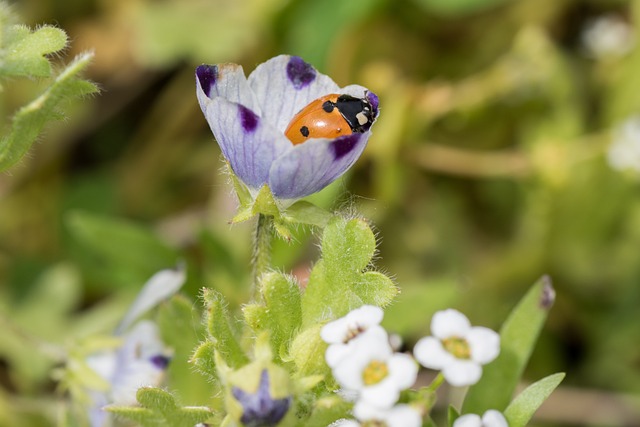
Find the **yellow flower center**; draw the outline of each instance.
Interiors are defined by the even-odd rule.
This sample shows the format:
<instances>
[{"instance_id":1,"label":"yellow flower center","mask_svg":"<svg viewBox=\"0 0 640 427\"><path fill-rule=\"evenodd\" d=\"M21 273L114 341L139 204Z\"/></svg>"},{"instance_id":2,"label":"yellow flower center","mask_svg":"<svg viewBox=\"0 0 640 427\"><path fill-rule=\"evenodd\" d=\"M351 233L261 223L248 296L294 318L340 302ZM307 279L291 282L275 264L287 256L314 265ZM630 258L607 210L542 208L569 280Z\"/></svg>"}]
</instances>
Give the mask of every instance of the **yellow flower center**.
<instances>
[{"instance_id":1,"label":"yellow flower center","mask_svg":"<svg viewBox=\"0 0 640 427\"><path fill-rule=\"evenodd\" d=\"M383 380L388 374L388 368L385 362L375 360L370 362L368 366L364 369L362 375L364 384L368 386L376 384Z\"/></svg>"},{"instance_id":2,"label":"yellow flower center","mask_svg":"<svg viewBox=\"0 0 640 427\"><path fill-rule=\"evenodd\" d=\"M463 338L454 336L446 339L442 340L442 342L444 349L459 359L471 359L471 350L469 345L467 341Z\"/></svg>"}]
</instances>

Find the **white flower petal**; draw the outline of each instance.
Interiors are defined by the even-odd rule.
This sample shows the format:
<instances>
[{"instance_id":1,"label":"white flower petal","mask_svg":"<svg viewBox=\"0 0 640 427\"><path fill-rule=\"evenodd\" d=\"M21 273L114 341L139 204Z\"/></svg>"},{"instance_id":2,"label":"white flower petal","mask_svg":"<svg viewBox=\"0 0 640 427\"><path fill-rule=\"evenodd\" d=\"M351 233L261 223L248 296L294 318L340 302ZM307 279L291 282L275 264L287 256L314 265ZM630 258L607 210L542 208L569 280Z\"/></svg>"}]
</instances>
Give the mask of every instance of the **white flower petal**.
<instances>
[{"instance_id":1,"label":"white flower petal","mask_svg":"<svg viewBox=\"0 0 640 427\"><path fill-rule=\"evenodd\" d=\"M327 427L360 427L360 423L354 420L342 419L334 422Z\"/></svg>"},{"instance_id":2,"label":"white flower petal","mask_svg":"<svg viewBox=\"0 0 640 427\"><path fill-rule=\"evenodd\" d=\"M456 419L453 424L453 427L482 427L482 421L479 415L475 414L465 414Z\"/></svg>"},{"instance_id":3,"label":"white flower petal","mask_svg":"<svg viewBox=\"0 0 640 427\"><path fill-rule=\"evenodd\" d=\"M454 357L444 349L440 340L433 337L424 337L417 342L414 348L414 356L422 366L432 369L436 369L438 370L442 369L453 361Z\"/></svg>"},{"instance_id":4,"label":"white flower petal","mask_svg":"<svg viewBox=\"0 0 640 427\"><path fill-rule=\"evenodd\" d=\"M347 344L331 344L327 349L325 353L325 359L328 366L332 368L338 365L338 363L346 357L354 350L354 346Z\"/></svg>"},{"instance_id":5,"label":"white flower petal","mask_svg":"<svg viewBox=\"0 0 640 427\"><path fill-rule=\"evenodd\" d=\"M442 340L454 336L460 337L464 338L468 332L471 326L467 317L460 312L454 309L447 309L434 314L431 324L431 331L433 336Z\"/></svg>"},{"instance_id":6,"label":"white flower petal","mask_svg":"<svg viewBox=\"0 0 640 427\"><path fill-rule=\"evenodd\" d=\"M359 399L370 404L380 408L389 408L395 404L399 397L400 391L393 381L385 379L379 383L371 386L366 386L362 388Z\"/></svg>"},{"instance_id":7,"label":"white flower petal","mask_svg":"<svg viewBox=\"0 0 640 427\"><path fill-rule=\"evenodd\" d=\"M176 269L170 269L162 270L153 275L145 284L139 293L117 328L116 333L118 335L122 333L139 317L147 311L174 294L182 287L186 279L186 273L183 267Z\"/></svg>"},{"instance_id":8,"label":"white flower petal","mask_svg":"<svg viewBox=\"0 0 640 427\"><path fill-rule=\"evenodd\" d=\"M471 350L471 359L481 364L486 364L494 360L498 355L500 351L500 337L498 333L486 327L472 327L466 338Z\"/></svg>"},{"instance_id":9,"label":"white flower petal","mask_svg":"<svg viewBox=\"0 0 640 427\"><path fill-rule=\"evenodd\" d=\"M343 317L336 320L329 322L323 326L320 332L320 335L323 340L324 341L330 344L340 344L345 343L345 338L349 329L349 320L347 317Z\"/></svg>"},{"instance_id":10,"label":"white flower petal","mask_svg":"<svg viewBox=\"0 0 640 427\"><path fill-rule=\"evenodd\" d=\"M262 111L253 92L250 87L242 67L237 64L225 63L227 64L207 65L202 65L196 68L196 79L197 97L202 111L205 112L207 106L213 98L220 97L226 99L231 102L241 104L255 112L256 114L261 115Z\"/></svg>"},{"instance_id":11,"label":"white flower petal","mask_svg":"<svg viewBox=\"0 0 640 427\"><path fill-rule=\"evenodd\" d=\"M338 93L339 87L327 76L321 73L298 57L286 55L281 55L271 59L260 65L251 73L248 79L249 85L255 94L263 113L262 117L276 127L280 132L284 132L293 116L312 101L325 95Z\"/></svg>"},{"instance_id":12,"label":"white flower petal","mask_svg":"<svg viewBox=\"0 0 640 427\"><path fill-rule=\"evenodd\" d=\"M403 404L399 404L392 408L385 419L388 427L420 427L422 424L422 417L418 411L409 405Z\"/></svg>"},{"instance_id":13,"label":"white flower petal","mask_svg":"<svg viewBox=\"0 0 640 427\"><path fill-rule=\"evenodd\" d=\"M453 362L444 367L442 371L443 375L448 383L453 386L460 387L475 384L480 378L482 374L482 368L475 362L468 360L453 359L455 360Z\"/></svg>"},{"instance_id":14,"label":"white flower petal","mask_svg":"<svg viewBox=\"0 0 640 427\"><path fill-rule=\"evenodd\" d=\"M417 378L418 368L417 364L411 356L401 353L396 353L386 362L389 370L389 376L393 381L398 389L403 390L412 386L415 382Z\"/></svg>"},{"instance_id":15,"label":"white flower petal","mask_svg":"<svg viewBox=\"0 0 640 427\"><path fill-rule=\"evenodd\" d=\"M364 328L375 325L379 325L383 318L384 314L383 310L379 307L370 305L364 305L360 307L351 311L346 317L351 324L354 324Z\"/></svg>"},{"instance_id":16,"label":"white flower petal","mask_svg":"<svg viewBox=\"0 0 640 427\"><path fill-rule=\"evenodd\" d=\"M483 427L508 427L508 423L502 413L496 410L487 410L482 417L482 421Z\"/></svg>"}]
</instances>

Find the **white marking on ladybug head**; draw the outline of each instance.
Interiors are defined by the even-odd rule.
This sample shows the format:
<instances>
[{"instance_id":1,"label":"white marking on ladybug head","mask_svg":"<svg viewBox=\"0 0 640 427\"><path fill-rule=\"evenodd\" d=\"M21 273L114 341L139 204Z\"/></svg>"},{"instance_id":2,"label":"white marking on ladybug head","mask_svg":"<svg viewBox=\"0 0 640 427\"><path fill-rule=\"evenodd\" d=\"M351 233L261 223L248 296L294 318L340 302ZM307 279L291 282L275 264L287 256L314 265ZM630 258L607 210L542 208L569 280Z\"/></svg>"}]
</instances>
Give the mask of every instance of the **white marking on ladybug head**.
<instances>
[{"instance_id":1,"label":"white marking on ladybug head","mask_svg":"<svg viewBox=\"0 0 640 427\"><path fill-rule=\"evenodd\" d=\"M368 119L366 115L362 112L360 112L356 114L356 118L358 121L359 125L365 125L367 122L368 124Z\"/></svg>"}]
</instances>

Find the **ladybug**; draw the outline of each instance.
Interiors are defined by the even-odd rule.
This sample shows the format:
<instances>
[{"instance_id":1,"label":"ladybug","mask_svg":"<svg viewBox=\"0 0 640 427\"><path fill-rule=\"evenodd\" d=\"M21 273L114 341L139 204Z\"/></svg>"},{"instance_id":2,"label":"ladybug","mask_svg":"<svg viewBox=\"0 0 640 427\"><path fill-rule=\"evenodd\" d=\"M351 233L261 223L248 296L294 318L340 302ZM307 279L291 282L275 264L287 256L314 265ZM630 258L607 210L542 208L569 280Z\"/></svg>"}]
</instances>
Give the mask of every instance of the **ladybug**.
<instances>
[{"instance_id":1,"label":"ladybug","mask_svg":"<svg viewBox=\"0 0 640 427\"><path fill-rule=\"evenodd\" d=\"M300 144L311 138L334 138L355 133L363 133L369 129L374 119L374 109L367 98L359 98L344 94L330 94L314 100L296 114L291 121L285 131L285 136L294 144Z\"/></svg>"}]
</instances>

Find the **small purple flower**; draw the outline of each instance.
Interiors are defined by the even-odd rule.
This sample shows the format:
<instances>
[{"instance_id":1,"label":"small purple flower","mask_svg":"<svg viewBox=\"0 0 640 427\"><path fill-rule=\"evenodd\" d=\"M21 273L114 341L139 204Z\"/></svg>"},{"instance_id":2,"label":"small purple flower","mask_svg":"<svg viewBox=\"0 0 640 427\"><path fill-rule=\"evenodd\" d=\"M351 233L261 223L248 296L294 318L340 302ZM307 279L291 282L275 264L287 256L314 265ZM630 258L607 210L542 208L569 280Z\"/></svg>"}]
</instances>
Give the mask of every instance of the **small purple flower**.
<instances>
[{"instance_id":1,"label":"small purple flower","mask_svg":"<svg viewBox=\"0 0 640 427\"><path fill-rule=\"evenodd\" d=\"M371 122L362 131L332 139L326 138L310 138L303 143L295 145L283 134L295 115L312 101L330 94L348 95L366 100L372 109L371 113L374 121L378 114L378 97L362 86L352 85L340 88L327 76L320 73L300 58L294 56L280 55L260 65L246 78L241 66L235 64L201 65L196 70L197 95L200 106L224 156L237 176L249 189L254 197L262 186L267 185L276 198L282 200L294 200L317 192L342 175L361 155L369 139Z\"/></svg>"},{"instance_id":2,"label":"small purple flower","mask_svg":"<svg viewBox=\"0 0 640 427\"><path fill-rule=\"evenodd\" d=\"M267 369L264 369L261 374L260 382L257 390L253 393L247 392L237 387L232 387L232 394L241 405L243 409L243 413L240 420L245 427L271 427L278 424L286 414L291 404L291 397L279 399L273 399L270 394L269 387L269 377Z\"/></svg>"}]
</instances>

